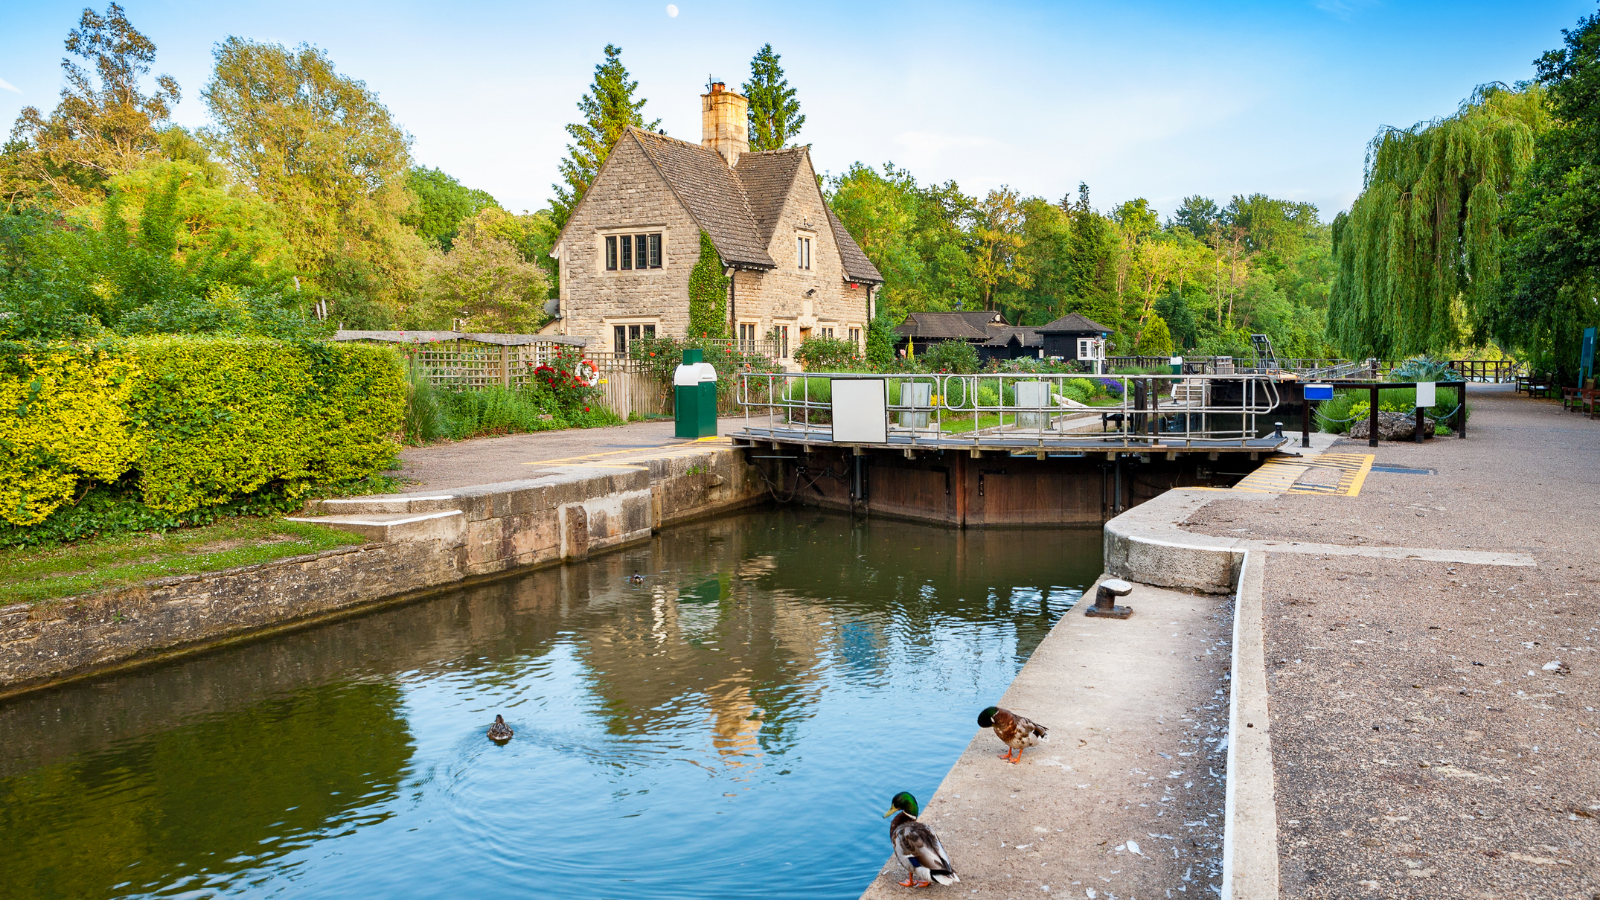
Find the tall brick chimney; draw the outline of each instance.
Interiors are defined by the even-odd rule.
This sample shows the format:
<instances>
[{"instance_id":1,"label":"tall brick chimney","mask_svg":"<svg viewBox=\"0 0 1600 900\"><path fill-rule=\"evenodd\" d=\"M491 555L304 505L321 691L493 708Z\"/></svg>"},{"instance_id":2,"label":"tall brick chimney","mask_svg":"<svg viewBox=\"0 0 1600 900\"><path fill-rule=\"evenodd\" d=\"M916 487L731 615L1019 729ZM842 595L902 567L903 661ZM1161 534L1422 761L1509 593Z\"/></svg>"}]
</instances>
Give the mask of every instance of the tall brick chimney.
<instances>
[{"instance_id":1,"label":"tall brick chimney","mask_svg":"<svg viewBox=\"0 0 1600 900\"><path fill-rule=\"evenodd\" d=\"M740 155L749 152L748 127L748 98L728 90L723 82L711 83L709 92L702 95L703 126L702 146L712 148L722 155L730 166L736 166Z\"/></svg>"}]
</instances>

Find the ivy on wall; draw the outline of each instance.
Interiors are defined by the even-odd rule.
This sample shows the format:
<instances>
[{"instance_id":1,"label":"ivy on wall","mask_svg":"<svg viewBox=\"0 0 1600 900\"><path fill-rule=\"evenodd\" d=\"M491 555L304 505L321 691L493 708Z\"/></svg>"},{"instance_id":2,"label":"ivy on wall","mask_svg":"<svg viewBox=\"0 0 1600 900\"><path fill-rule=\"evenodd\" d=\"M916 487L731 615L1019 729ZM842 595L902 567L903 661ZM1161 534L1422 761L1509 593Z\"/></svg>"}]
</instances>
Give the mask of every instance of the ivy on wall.
<instances>
[{"instance_id":1,"label":"ivy on wall","mask_svg":"<svg viewBox=\"0 0 1600 900\"><path fill-rule=\"evenodd\" d=\"M727 322L727 304L730 280L724 273L724 266L708 234L702 230L700 234L700 256L690 274L689 285L689 338L730 338Z\"/></svg>"}]
</instances>

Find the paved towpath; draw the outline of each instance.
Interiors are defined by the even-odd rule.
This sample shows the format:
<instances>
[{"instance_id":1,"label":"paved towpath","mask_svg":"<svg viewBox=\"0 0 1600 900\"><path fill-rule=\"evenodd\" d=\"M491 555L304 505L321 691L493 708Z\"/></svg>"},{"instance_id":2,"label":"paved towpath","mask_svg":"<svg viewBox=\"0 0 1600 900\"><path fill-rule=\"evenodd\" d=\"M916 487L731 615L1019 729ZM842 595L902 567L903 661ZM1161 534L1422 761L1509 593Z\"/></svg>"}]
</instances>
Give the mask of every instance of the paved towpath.
<instances>
[{"instance_id":1,"label":"paved towpath","mask_svg":"<svg viewBox=\"0 0 1600 900\"><path fill-rule=\"evenodd\" d=\"M405 449L400 452L402 493L442 490L530 478L539 463L551 466L626 457L633 458L656 451L672 451L693 442L674 437L674 421L667 419L591 429L574 429L473 439ZM743 416L719 419L719 435L744 429Z\"/></svg>"},{"instance_id":2,"label":"paved towpath","mask_svg":"<svg viewBox=\"0 0 1600 900\"><path fill-rule=\"evenodd\" d=\"M1491 566L1355 555L1267 553L1263 591L1267 678L1271 709L1281 896L1288 898L1517 897L1593 899L1600 892L1600 558L1600 422L1503 389L1475 386L1467 441L1441 437L1423 444L1340 442L1331 453L1374 453L1374 465L1356 497L1297 493L1239 496L1224 491L1189 517L1188 529L1213 535L1373 548L1419 547L1529 555L1534 566Z\"/></svg>"},{"instance_id":3,"label":"paved towpath","mask_svg":"<svg viewBox=\"0 0 1600 900\"><path fill-rule=\"evenodd\" d=\"M1062 617L997 703L1048 726L1049 741L1023 751L1023 762L1013 765L997 757L1005 748L989 729L980 729L932 797L922 797L923 818L940 837L962 882L951 887L930 889L929 896L1123 898L1212 897L1220 879L1221 850L1232 604L1226 597L1191 594L1140 585L1123 602L1136 610L1127 621L1085 617L1093 591ZM915 896L895 883L905 877L904 869L890 861L862 900ZM884 809L898 787L885 784ZM884 852L890 852L887 819L882 834Z\"/></svg>"}]
</instances>

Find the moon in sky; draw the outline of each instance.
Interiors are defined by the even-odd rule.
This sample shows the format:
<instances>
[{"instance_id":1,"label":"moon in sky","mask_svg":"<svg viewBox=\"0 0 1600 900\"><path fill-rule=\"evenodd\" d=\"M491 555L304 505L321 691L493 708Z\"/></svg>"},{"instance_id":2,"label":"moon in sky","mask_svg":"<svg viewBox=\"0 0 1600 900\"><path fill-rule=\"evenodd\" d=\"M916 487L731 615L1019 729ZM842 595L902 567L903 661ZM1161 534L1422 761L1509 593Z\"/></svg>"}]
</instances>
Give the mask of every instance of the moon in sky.
<instances>
[{"instance_id":1,"label":"moon in sky","mask_svg":"<svg viewBox=\"0 0 1600 900\"><path fill-rule=\"evenodd\" d=\"M666 8L667 15L674 18L677 17L679 11L677 6L673 4L668 4Z\"/></svg>"}]
</instances>

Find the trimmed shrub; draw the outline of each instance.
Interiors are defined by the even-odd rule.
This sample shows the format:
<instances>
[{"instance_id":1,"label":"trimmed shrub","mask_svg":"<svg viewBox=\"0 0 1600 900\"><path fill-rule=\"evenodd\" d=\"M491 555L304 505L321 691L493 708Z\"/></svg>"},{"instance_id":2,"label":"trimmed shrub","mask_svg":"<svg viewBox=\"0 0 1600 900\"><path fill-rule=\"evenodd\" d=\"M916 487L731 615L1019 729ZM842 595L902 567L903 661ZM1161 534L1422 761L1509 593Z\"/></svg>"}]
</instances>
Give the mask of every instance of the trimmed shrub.
<instances>
[{"instance_id":1,"label":"trimmed shrub","mask_svg":"<svg viewBox=\"0 0 1600 900\"><path fill-rule=\"evenodd\" d=\"M794 358L807 372L834 372L855 371L863 368L863 361L855 345L846 340L829 337L810 337L803 341L795 351Z\"/></svg>"},{"instance_id":2,"label":"trimmed shrub","mask_svg":"<svg viewBox=\"0 0 1600 900\"><path fill-rule=\"evenodd\" d=\"M144 505L161 513L178 514L225 503L266 489L289 501L318 486L355 481L384 469L393 459L406 401L405 375L395 354L387 348L252 338L158 336L85 347L64 344L0 345L0 512L13 525L34 525L73 498L87 484L128 481Z\"/></svg>"},{"instance_id":3,"label":"trimmed shrub","mask_svg":"<svg viewBox=\"0 0 1600 900\"><path fill-rule=\"evenodd\" d=\"M978 353L973 345L964 341L945 341L934 344L922 353L917 355L917 361L930 372L970 374L976 372L979 367Z\"/></svg>"}]
</instances>

